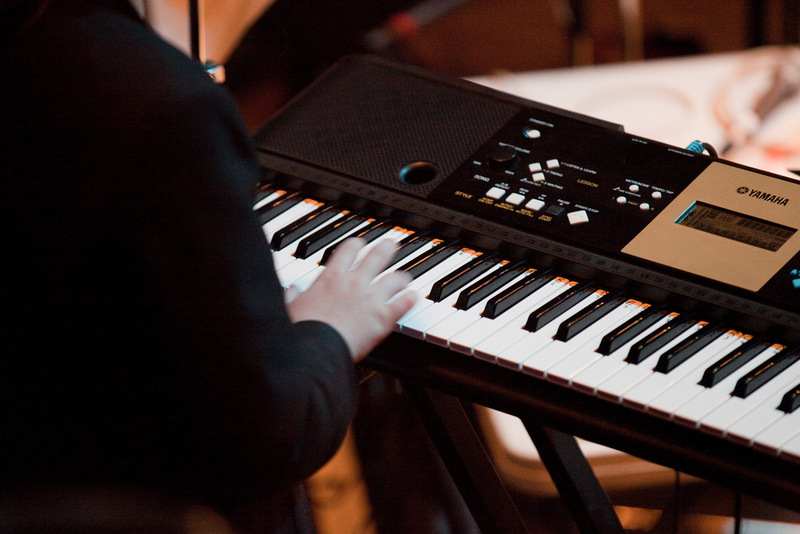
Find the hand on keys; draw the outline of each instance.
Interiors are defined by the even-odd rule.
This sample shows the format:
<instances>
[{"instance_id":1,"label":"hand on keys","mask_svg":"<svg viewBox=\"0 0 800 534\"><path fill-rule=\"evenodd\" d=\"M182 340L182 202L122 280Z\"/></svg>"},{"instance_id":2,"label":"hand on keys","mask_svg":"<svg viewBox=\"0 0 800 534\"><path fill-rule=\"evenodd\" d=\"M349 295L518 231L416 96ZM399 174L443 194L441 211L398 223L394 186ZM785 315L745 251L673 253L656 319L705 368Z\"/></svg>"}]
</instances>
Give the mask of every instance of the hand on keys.
<instances>
[{"instance_id":1,"label":"hand on keys","mask_svg":"<svg viewBox=\"0 0 800 534\"><path fill-rule=\"evenodd\" d=\"M286 292L287 307L291 321L315 320L324 322L332 326L342 335L356 363L364 357L391 332L395 324L415 303L418 295L412 291L404 291L411 279L406 273L392 272L376 278L388 267L397 245L391 240L380 241L357 262L358 255L366 243L360 239L347 239L341 243L328 261L324 270L306 291L301 292L295 287L288 288Z\"/></svg>"}]
</instances>

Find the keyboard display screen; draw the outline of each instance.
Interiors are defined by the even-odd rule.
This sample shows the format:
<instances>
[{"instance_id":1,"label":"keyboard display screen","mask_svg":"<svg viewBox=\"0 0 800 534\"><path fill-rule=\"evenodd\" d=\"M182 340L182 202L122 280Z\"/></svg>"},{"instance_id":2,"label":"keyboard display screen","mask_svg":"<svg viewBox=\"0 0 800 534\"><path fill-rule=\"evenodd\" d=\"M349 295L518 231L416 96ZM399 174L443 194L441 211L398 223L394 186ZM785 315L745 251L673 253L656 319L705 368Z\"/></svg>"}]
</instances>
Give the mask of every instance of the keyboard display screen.
<instances>
[{"instance_id":1,"label":"keyboard display screen","mask_svg":"<svg viewBox=\"0 0 800 534\"><path fill-rule=\"evenodd\" d=\"M678 224L754 246L771 251L776 251L790 239L798 230L774 223L701 202L696 201L674 222Z\"/></svg>"}]
</instances>

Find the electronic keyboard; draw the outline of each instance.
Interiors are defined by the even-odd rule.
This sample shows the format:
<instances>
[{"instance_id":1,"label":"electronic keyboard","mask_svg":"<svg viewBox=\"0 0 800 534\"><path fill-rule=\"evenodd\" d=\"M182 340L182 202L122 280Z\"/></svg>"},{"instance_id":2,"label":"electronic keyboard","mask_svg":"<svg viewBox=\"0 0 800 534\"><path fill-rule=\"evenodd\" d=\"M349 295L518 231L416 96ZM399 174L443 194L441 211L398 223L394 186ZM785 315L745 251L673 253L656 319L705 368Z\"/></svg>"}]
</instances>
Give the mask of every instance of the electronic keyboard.
<instances>
[{"instance_id":1,"label":"electronic keyboard","mask_svg":"<svg viewBox=\"0 0 800 534\"><path fill-rule=\"evenodd\" d=\"M265 125L254 138L265 177L253 205L270 244L278 277L283 286L311 284L340 240L357 235L372 243L384 237L398 242L398 250L390 269L412 274L412 287L424 297L397 323L390 356L375 356L376 368L513 413L534 413L548 425L800 510L800 182L626 133L617 125L504 94L468 82L366 56L353 56L339 62Z\"/></svg>"}]
</instances>

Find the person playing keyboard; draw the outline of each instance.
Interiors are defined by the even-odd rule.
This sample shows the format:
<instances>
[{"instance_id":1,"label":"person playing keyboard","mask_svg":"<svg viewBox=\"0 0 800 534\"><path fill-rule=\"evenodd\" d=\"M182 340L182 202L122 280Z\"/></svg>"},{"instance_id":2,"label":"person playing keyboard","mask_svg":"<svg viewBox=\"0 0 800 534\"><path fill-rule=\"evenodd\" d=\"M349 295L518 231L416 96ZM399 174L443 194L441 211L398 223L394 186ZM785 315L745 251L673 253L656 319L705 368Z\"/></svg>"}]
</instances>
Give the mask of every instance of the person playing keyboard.
<instances>
[{"instance_id":1,"label":"person playing keyboard","mask_svg":"<svg viewBox=\"0 0 800 534\"><path fill-rule=\"evenodd\" d=\"M343 242L317 281L304 291L284 291L277 279L266 239L252 209L252 193L260 174L250 140L232 99L194 61L155 34L126 0L0 0L0 55L9 73L0 85L2 186L2 356L0 367L0 488L5 497L66 488L129 487L215 508L240 532L292 532L300 529L291 513L298 484L330 458L344 437L357 403L354 365L390 332L395 323L414 303L415 294L403 291L409 278L399 273L372 280L389 261L395 245L383 242L358 262L362 241Z\"/></svg>"}]
</instances>

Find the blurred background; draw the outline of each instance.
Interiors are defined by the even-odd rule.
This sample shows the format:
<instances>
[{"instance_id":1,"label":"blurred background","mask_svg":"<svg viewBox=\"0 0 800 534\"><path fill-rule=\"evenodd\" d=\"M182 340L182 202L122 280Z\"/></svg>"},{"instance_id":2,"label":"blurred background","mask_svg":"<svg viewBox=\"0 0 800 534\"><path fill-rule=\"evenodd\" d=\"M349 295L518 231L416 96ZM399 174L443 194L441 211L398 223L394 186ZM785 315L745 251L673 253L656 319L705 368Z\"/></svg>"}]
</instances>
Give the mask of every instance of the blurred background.
<instances>
[{"instance_id":1,"label":"blurred background","mask_svg":"<svg viewBox=\"0 0 800 534\"><path fill-rule=\"evenodd\" d=\"M254 131L335 60L353 52L368 52L454 76L472 78L515 92L539 83L546 98L562 98L572 84L594 83L597 68L621 84L649 76L648 65L671 59L717 57L745 53L748 62L743 70L734 55L723 64L690 62L678 80L668 71L659 73L662 93L633 96L624 102L628 111L643 95L655 99L646 114L648 122L657 123L668 115L678 90L688 99L683 111L713 123L711 98L721 96L716 82L732 73L743 79L763 63L768 83L778 68L771 51L767 63L748 53L764 49L783 51L785 46L797 44L800 33L800 2L785 0L674 0L666 3L647 0L427 0L278 0L250 31L226 65L227 85L237 99L250 129ZM320 534L357 533L471 533L476 532L397 382L379 375L365 384L358 421L338 456L307 484ZM799 515L639 460L592 447L588 454L628 533L800 533ZM502 416L480 412L488 444L534 533L570 533L576 531L564 507L549 486L531 443L523 443L526 434ZM779 171L788 169L789 151L775 142L768 150L780 152ZM702 123L682 122L680 135L692 136L689 125L702 132ZM781 130L782 137L798 138L794 120ZM737 526L732 519L737 510L748 520ZM541 101L571 108L569 99L559 102ZM747 102L769 89L762 85ZM784 98L794 98L798 82Z\"/></svg>"},{"instance_id":2,"label":"blurred background","mask_svg":"<svg viewBox=\"0 0 800 534\"><path fill-rule=\"evenodd\" d=\"M682 0L667 2L640 0L426 0L327 0L278 0L252 29L226 65L229 87L239 99L251 127L256 128L288 98L338 58L352 52L370 52L463 78L485 75L501 70L520 72L592 64L736 51L763 45L798 42L798 3L790 0Z\"/></svg>"}]
</instances>

